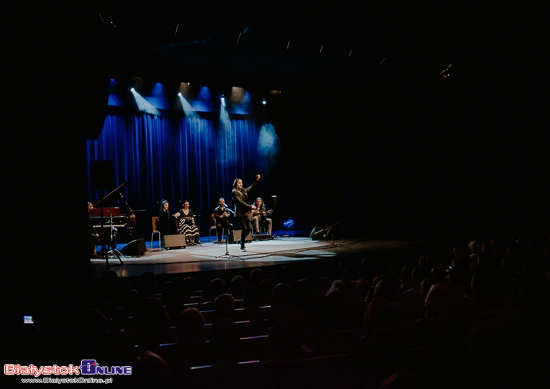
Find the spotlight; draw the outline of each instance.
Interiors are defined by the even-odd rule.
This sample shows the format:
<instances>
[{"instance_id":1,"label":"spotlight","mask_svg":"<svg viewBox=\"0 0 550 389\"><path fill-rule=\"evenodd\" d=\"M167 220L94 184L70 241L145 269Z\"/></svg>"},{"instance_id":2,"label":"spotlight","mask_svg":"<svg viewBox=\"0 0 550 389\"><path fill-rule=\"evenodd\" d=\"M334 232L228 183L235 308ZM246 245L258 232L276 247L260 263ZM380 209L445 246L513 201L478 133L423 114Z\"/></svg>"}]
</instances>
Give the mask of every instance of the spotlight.
<instances>
[{"instance_id":1,"label":"spotlight","mask_svg":"<svg viewBox=\"0 0 550 389\"><path fill-rule=\"evenodd\" d=\"M267 104L267 102L265 98L262 100L262 104L265 105Z\"/></svg>"},{"instance_id":2,"label":"spotlight","mask_svg":"<svg viewBox=\"0 0 550 389\"><path fill-rule=\"evenodd\" d=\"M451 68L453 64L451 63L448 67L440 72L440 75L442 79L446 79L450 77L450 73L449 69Z\"/></svg>"},{"instance_id":3,"label":"spotlight","mask_svg":"<svg viewBox=\"0 0 550 389\"><path fill-rule=\"evenodd\" d=\"M160 113L156 107L154 106L144 98L133 88L130 89L130 90L134 97L138 108L141 111L152 115L156 117L160 116Z\"/></svg>"},{"instance_id":4,"label":"spotlight","mask_svg":"<svg viewBox=\"0 0 550 389\"><path fill-rule=\"evenodd\" d=\"M186 117L196 117L196 118L200 117L196 112L192 105L185 99L185 98L181 92L178 92L178 96L184 112Z\"/></svg>"},{"instance_id":5,"label":"spotlight","mask_svg":"<svg viewBox=\"0 0 550 389\"><path fill-rule=\"evenodd\" d=\"M289 229L293 227L294 225L294 220L290 219L286 220L283 224L283 225L285 229Z\"/></svg>"}]
</instances>

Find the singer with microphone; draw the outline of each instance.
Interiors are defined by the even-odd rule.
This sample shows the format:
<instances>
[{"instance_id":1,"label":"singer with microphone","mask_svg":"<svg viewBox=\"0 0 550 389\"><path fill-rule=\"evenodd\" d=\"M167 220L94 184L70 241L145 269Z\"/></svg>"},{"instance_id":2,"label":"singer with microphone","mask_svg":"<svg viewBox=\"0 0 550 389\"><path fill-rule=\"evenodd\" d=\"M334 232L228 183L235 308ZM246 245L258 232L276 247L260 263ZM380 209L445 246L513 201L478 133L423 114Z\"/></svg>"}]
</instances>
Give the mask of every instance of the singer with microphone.
<instances>
[{"instance_id":1,"label":"singer with microphone","mask_svg":"<svg viewBox=\"0 0 550 389\"><path fill-rule=\"evenodd\" d=\"M222 237L224 228L227 230L227 235L230 235L232 233L233 225L229 222L230 212L233 212L226 206L225 201L222 196L219 200L219 204L214 211L214 215L216 223L216 227L217 239L216 243L222 243Z\"/></svg>"},{"instance_id":2,"label":"singer with microphone","mask_svg":"<svg viewBox=\"0 0 550 389\"><path fill-rule=\"evenodd\" d=\"M200 234L194 220L195 216L193 212L189 207L189 201L185 201L183 204L183 208L178 212L178 230L179 234L184 234L187 244L200 244Z\"/></svg>"},{"instance_id":3,"label":"singer with microphone","mask_svg":"<svg viewBox=\"0 0 550 389\"><path fill-rule=\"evenodd\" d=\"M261 177L258 173L255 180L250 187L244 189L243 180L239 178L235 179L233 184L232 197L234 201L236 209L235 214L241 228L241 251L246 252L245 244L245 240L248 235L252 231L252 227L251 223L252 219L252 211L256 209L256 205L250 205L248 194L254 187Z\"/></svg>"}]
</instances>

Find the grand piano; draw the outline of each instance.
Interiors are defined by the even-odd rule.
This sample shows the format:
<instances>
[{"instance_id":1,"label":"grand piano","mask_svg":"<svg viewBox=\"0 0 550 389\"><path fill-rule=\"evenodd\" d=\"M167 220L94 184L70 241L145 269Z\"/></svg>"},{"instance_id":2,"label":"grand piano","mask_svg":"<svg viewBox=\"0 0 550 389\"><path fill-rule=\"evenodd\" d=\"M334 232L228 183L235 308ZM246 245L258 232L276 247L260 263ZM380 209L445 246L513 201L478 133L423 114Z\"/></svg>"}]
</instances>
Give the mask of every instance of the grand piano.
<instances>
[{"instance_id":1,"label":"grand piano","mask_svg":"<svg viewBox=\"0 0 550 389\"><path fill-rule=\"evenodd\" d=\"M116 228L124 228L128 226L129 216L121 214L120 207L103 207L103 224L101 215L102 209L100 208L94 208L92 212L93 222L94 228L100 228L102 227L107 228L111 228L111 220L112 222L112 226Z\"/></svg>"}]
</instances>

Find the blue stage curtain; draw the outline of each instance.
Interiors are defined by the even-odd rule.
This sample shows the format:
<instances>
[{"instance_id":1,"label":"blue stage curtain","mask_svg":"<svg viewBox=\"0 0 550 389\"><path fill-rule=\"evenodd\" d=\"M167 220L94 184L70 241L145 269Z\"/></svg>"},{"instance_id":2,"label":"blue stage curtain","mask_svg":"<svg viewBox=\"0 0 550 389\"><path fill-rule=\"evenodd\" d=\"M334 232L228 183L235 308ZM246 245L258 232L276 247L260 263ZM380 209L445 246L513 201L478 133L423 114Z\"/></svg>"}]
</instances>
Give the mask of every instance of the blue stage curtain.
<instances>
[{"instance_id":1,"label":"blue stage curtain","mask_svg":"<svg viewBox=\"0 0 550 389\"><path fill-rule=\"evenodd\" d=\"M193 212L204 214L202 222L208 222L207 213L212 211L217 205L219 197L225 197L228 204L233 207L231 197L232 183L236 177L242 178L247 186L251 184L257 172L267 177L267 171L256 171L257 167L264 166L257 146L259 129L254 120L231 120L231 126L220 126L219 120L202 118L164 117L155 117L146 114L134 115L122 115L108 114L98 140L89 140L87 146L88 166L93 161L113 161L116 186L128 182L122 193L131 208L146 211L148 216L158 214L160 202L165 199L171 203L171 211L177 211L181 206L180 201L189 200ZM92 202L96 202L106 194L108 190L95 190L90 187L89 195ZM126 206L123 201L118 203L123 210Z\"/></svg>"}]
</instances>

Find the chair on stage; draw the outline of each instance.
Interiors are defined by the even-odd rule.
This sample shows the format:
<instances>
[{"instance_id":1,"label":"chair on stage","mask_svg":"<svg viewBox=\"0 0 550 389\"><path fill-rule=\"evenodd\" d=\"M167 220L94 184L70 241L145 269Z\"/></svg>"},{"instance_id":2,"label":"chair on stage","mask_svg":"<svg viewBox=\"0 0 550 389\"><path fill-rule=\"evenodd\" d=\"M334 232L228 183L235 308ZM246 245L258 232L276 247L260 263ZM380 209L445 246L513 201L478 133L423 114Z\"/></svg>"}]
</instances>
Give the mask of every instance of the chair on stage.
<instances>
[{"instance_id":1,"label":"chair on stage","mask_svg":"<svg viewBox=\"0 0 550 389\"><path fill-rule=\"evenodd\" d=\"M209 232L209 236L211 236L212 230L216 231L216 220L213 212L209 214L210 225Z\"/></svg>"},{"instance_id":2,"label":"chair on stage","mask_svg":"<svg viewBox=\"0 0 550 389\"><path fill-rule=\"evenodd\" d=\"M158 234L159 246L160 249L161 245L161 234L159 230L157 228L158 216L153 216L152 219L152 225L153 229L151 237L151 249L152 247L154 234Z\"/></svg>"},{"instance_id":3,"label":"chair on stage","mask_svg":"<svg viewBox=\"0 0 550 389\"><path fill-rule=\"evenodd\" d=\"M252 225L252 233L255 235L261 234L263 235L267 235L269 231L269 224L273 223L272 222L272 219L267 219L267 221L263 223L259 223L259 230L257 230L255 224L253 220Z\"/></svg>"}]
</instances>

